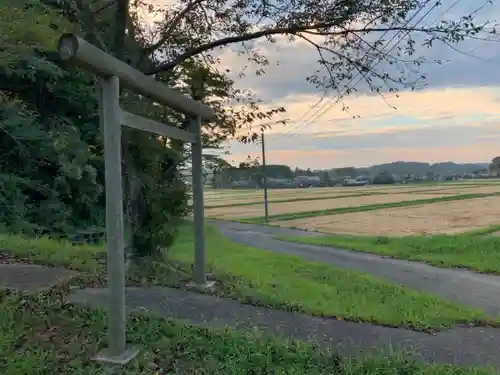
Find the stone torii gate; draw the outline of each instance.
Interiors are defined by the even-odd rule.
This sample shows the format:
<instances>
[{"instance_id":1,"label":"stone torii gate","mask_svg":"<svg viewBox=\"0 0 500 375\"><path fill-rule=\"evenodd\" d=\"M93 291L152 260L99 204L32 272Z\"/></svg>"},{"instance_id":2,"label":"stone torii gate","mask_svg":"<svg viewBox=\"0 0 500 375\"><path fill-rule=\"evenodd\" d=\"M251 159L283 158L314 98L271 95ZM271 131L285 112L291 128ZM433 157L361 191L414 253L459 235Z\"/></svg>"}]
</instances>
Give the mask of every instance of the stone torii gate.
<instances>
[{"instance_id":1,"label":"stone torii gate","mask_svg":"<svg viewBox=\"0 0 500 375\"><path fill-rule=\"evenodd\" d=\"M195 236L195 256L193 278L195 284L202 286L206 285L205 264L204 218L201 125L202 119L209 121L215 119L215 114L209 107L178 92L155 80L73 34L63 34L58 42L58 50L61 60L74 63L100 77L101 81L100 91L101 95L100 119L104 136L105 165L106 223L107 245L107 264L109 301L108 312L108 348L97 355L94 359L101 362L123 365L129 362L139 351L133 347L127 347L125 333L126 324L125 299L124 225L123 220L122 164L121 145L121 125L123 125L191 143L192 159L193 201ZM119 104L119 88L120 84L142 95L192 117L188 132L170 125L157 122L122 110Z\"/></svg>"}]
</instances>

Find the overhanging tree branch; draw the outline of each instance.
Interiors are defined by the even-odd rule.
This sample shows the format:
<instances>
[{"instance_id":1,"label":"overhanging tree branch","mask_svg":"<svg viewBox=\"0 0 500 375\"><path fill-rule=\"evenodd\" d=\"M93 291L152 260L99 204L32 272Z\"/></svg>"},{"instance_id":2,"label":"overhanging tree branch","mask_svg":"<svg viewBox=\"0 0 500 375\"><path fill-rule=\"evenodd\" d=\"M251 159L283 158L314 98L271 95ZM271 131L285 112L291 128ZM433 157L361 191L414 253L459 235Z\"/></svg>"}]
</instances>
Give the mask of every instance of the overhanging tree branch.
<instances>
[{"instance_id":1,"label":"overhanging tree branch","mask_svg":"<svg viewBox=\"0 0 500 375\"><path fill-rule=\"evenodd\" d=\"M168 71L172 69L186 60L200 53L220 47L229 45L235 43L243 42L276 35L295 35L300 32L306 32L312 34L332 37L339 36L345 36L349 34L359 34L376 33L396 31L417 32L428 34L447 34L451 31L443 27L402 27L397 26L386 28L383 27L375 28L345 29L336 31L312 31L333 28L336 24L322 23L310 25L271 28L241 35L222 38L190 49L168 62L161 64L145 73L150 75ZM479 32L475 26L467 29L460 29L461 36L465 36L469 33Z\"/></svg>"},{"instance_id":2,"label":"overhanging tree branch","mask_svg":"<svg viewBox=\"0 0 500 375\"><path fill-rule=\"evenodd\" d=\"M205 0L193 0L171 20L168 24L163 32L163 36L155 43L150 46L146 47L143 52L145 55L149 55L151 53L155 51L165 43L170 38L173 31L188 13L192 11L195 7L202 3Z\"/></svg>"},{"instance_id":3,"label":"overhanging tree branch","mask_svg":"<svg viewBox=\"0 0 500 375\"><path fill-rule=\"evenodd\" d=\"M95 15L101 14L100 13L114 5L116 2L116 0L110 0L106 2L104 4L95 10L93 12L94 16Z\"/></svg>"}]
</instances>

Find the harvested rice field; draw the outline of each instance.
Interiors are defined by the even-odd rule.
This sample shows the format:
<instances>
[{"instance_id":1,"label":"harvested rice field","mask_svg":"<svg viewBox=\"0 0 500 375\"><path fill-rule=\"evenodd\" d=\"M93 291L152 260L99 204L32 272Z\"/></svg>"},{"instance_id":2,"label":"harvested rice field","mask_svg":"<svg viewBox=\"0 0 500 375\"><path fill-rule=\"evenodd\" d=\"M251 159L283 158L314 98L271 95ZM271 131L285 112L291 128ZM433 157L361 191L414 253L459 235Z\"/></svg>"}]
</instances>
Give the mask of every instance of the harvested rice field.
<instances>
[{"instance_id":1,"label":"harvested rice field","mask_svg":"<svg viewBox=\"0 0 500 375\"><path fill-rule=\"evenodd\" d=\"M302 194L289 195L283 194L268 194L268 202L284 201L311 200L324 198L343 197L348 197L354 195L366 194L364 192L329 191L322 193L314 192L307 194L306 193ZM241 198L231 198L212 200L210 199L206 200L205 205L207 209L213 206L227 206L249 204L263 203L264 201L263 193L259 194L261 195Z\"/></svg>"},{"instance_id":2,"label":"harvested rice field","mask_svg":"<svg viewBox=\"0 0 500 375\"><path fill-rule=\"evenodd\" d=\"M391 190L366 187L355 191L354 188L336 188L314 189L291 189L276 191L270 190L268 194L268 201L271 202L290 200L289 201L311 200L325 198L357 196L364 194L424 194L432 196L437 194L448 195L453 195L477 193L479 194L500 192L500 185L496 186L485 186L483 187L467 186L456 188L444 185L444 187L422 187L416 186L408 187L401 187ZM242 196L234 196L226 197L222 196L216 197L206 197L205 204L207 209L212 207L227 206L262 203L264 202L263 192L261 191L257 194Z\"/></svg>"},{"instance_id":3,"label":"harvested rice field","mask_svg":"<svg viewBox=\"0 0 500 375\"><path fill-rule=\"evenodd\" d=\"M354 187L350 188L344 187L333 187L329 188L299 189L268 189L268 201L287 200L294 200L326 197L347 196L365 194L383 194L404 192L411 191L430 190L435 192L435 190L428 187L423 189L414 187L410 189L400 187L397 189L388 190L387 188L373 187ZM205 204L207 207L211 206L230 205L248 203L263 202L264 190L252 190L245 193L235 194L221 193L219 194L211 192L205 194Z\"/></svg>"},{"instance_id":4,"label":"harvested rice field","mask_svg":"<svg viewBox=\"0 0 500 375\"><path fill-rule=\"evenodd\" d=\"M414 193L410 194L387 194L337 198L316 200L277 203L269 202L269 214L272 215L311 211L322 210L378 204L425 199L438 198L446 195L437 192L433 194L418 194ZM249 206L221 207L213 208L207 207L205 210L205 215L212 218L229 219L261 217L265 214L263 205L247 205Z\"/></svg>"},{"instance_id":5,"label":"harvested rice field","mask_svg":"<svg viewBox=\"0 0 500 375\"><path fill-rule=\"evenodd\" d=\"M445 189L443 188L437 191L443 194L452 195L477 193L478 194L486 194L500 192L500 185L493 186L481 186L477 187L473 186L469 187L465 186L464 187L448 188ZM429 191L429 193L436 193L436 189L432 191ZM423 192L426 193L428 192Z\"/></svg>"},{"instance_id":6,"label":"harvested rice field","mask_svg":"<svg viewBox=\"0 0 500 375\"><path fill-rule=\"evenodd\" d=\"M426 204L417 206L381 209L372 211L313 217L286 221L276 221L271 224L287 227L292 227L335 234L390 236L443 234L455 234L482 228L499 223L498 207L500 207L500 196L488 197Z\"/></svg>"},{"instance_id":7,"label":"harvested rice field","mask_svg":"<svg viewBox=\"0 0 500 375\"><path fill-rule=\"evenodd\" d=\"M381 186L343 187L316 188L308 189L269 189L268 194L269 201L298 200L302 199L306 200L310 200L315 198L345 196L365 194L372 194L419 193L431 195L438 194L455 195L459 194L500 192L500 185L489 186L468 184L464 183L460 184L456 183L444 183L440 185L403 185ZM263 190L254 189L252 190L224 190L207 190L205 193L205 206L208 208L212 206L222 206L241 205L245 203L254 204L259 202L263 202Z\"/></svg>"},{"instance_id":8,"label":"harvested rice field","mask_svg":"<svg viewBox=\"0 0 500 375\"><path fill-rule=\"evenodd\" d=\"M431 189L435 189L439 187L438 185L399 185L383 186L381 185L373 186L367 185L369 186L347 187L340 187L304 188L269 189L268 192L270 196L293 196L307 194L315 194L348 193L353 193L383 191L399 191L423 189L424 190ZM236 198L262 196L264 190L260 189L211 189L205 191L205 199L213 199Z\"/></svg>"}]
</instances>

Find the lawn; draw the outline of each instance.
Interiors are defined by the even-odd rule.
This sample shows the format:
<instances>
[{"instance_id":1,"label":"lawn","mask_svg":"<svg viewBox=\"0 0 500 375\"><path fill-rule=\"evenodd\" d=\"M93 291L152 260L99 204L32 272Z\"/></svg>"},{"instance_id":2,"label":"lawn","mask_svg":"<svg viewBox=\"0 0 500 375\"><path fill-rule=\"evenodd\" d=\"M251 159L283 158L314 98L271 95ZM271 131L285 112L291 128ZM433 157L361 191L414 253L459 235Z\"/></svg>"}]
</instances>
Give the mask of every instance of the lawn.
<instances>
[{"instance_id":1,"label":"lawn","mask_svg":"<svg viewBox=\"0 0 500 375\"><path fill-rule=\"evenodd\" d=\"M0 234L0 260L4 257L13 257L31 263L60 266L75 270L93 273L103 272L103 258L105 258L105 250L103 246L80 245L73 245L66 241L56 241L45 237L35 238L29 238L18 235L4 234Z\"/></svg>"},{"instance_id":2,"label":"lawn","mask_svg":"<svg viewBox=\"0 0 500 375\"><path fill-rule=\"evenodd\" d=\"M357 321L363 321L392 326L405 326L420 330L434 330L462 323L496 324L496 320L485 315L482 311L465 307L433 295L415 291L362 273L340 269L285 254L275 253L232 242L213 227L206 226L207 261L218 282L217 293L251 304L304 312L314 315ZM37 263L57 265L88 272L94 277L104 275L104 248L97 246L72 246L68 243L52 241L48 239L30 240L16 236L0 235L0 248L9 249L11 254ZM181 227L175 243L168 251L164 262L145 263L132 267L128 274L129 282L173 286L179 286L187 281L193 254L193 231L189 224Z\"/></svg>"},{"instance_id":3,"label":"lawn","mask_svg":"<svg viewBox=\"0 0 500 375\"><path fill-rule=\"evenodd\" d=\"M244 375L251 374L274 375L430 375L494 375L495 370L474 368L461 368L449 366L424 365L400 356L384 356L368 358L363 360L343 360L332 353L320 351L304 343L273 338L264 338L257 333L239 333L229 330L207 329L184 325L173 320L137 314L131 316L127 327L129 340L140 347L141 351L138 357L118 373L125 375L153 375L153 365L160 367L167 373L198 375ZM37 374L42 375L109 375L111 370L88 360L93 355L105 347L106 317L102 310L81 309L72 305L64 304L49 295L25 295L0 293L0 373L7 375Z\"/></svg>"},{"instance_id":4,"label":"lawn","mask_svg":"<svg viewBox=\"0 0 500 375\"><path fill-rule=\"evenodd\" d=\"M232 242L213 227L207 227L206 236L207 260L215 273L223 277L225 294L247 303L302 311L310 314L349 320L370 322L394 326L407 326L416 329L434 329L468 321L482 322L485 318L483 313L456 304L436 296L410 290L399 285L381 280L366 274L341 269L293 256L271 252ZM190 227L184 227L173 246L167 252L169 257L183 263L191 263L193 256L193 246L192 231ZM231 275L226 281L222 275Z\"/></svg>"},{"instance_id":5,"label":"lawn","mask_svg":"<svg viewBox=\"0 0 500 375\"><path fill-rule=\"evenodd\" d=\"M465 268L484 273L500 274L500 237L487 235L488 233L499 229L499 226L493 226L481 231L456 235L414 236L392 237L353 236L337 235L302 237L276 237L282 240L301 243L334 247L389 256L396 258L423 262L440 267L447 268L453 267L460 268Z\"/></svg>"}]
</instances>

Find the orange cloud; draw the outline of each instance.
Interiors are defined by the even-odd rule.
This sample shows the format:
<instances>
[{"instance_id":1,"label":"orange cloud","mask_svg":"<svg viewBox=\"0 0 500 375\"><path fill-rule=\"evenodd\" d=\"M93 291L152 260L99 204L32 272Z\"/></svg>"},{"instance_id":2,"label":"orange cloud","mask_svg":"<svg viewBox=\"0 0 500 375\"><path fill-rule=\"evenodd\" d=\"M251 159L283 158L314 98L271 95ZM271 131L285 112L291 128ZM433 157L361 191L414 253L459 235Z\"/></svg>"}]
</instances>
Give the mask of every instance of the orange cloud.
<instances>
[{"instance_id":1,"label":"orange cloud","mask_svg":"<svg viewBox=\"0 0 500 375\"><path fill-rule=\"evenodd\" d=\"M264 105L263 109L280 106L285 108L286 112L274 118L274 120L289 120L287 125L275 125L268 133L291 133L309 134L313 133L364 134L368 132L389 132L395 129L415 128L405 123L397 124L392 123L384 126L384 122L396 117L406 117L408 121L417 120L422 123L422 127L439 126L441 120L453 121L455 125L466 125L470 126L498 123L500 119L500 92L494 88L480 87L476 88L461 88L437 90L427 90L416 92L405 92L400 94L399 98L394 97L387 99L397 110L392 109L378 96L364 95L345 99L345 103L351 108L348 112L343 111L340 104L330 106L328 98L312 111L309 110L322 98L318 95L304 95L284 98L276 101L269 105ZM324 113L319 118L316 113ZM354 114L361 116L353 119ZM254 129L258 129L257 123Z\"/></svg>"},{"instance_id":2,"label":"orange cloud","mask_svg":"<svg viewBox=\"0 0 500 375\"><path fill-rule=\"evenodd\" d=\"M394 96L388 98L388 102L398 109L394 110L390 107L378 96L372 96L364 95L345 99L344 103L350 107L349 112L343 111L340 104L331 104L328 98L307 115L303 116L322 98L318 95L304 95L275 101L271 106L283 106L288 111L281 116L282 120L288 118L293 122L287 127L292 128L300 126L302 133L314 133L348 128L353 131L368 130L373 120L383 121L395 116L402 116L427 122L431 125L436 125L436 120L443 119L456 119L457 123L467 121L472 117L487 115L492 122L500 119L499 93L493 88L461 88L438 90L427 90L415 92L404 92L400 94L398 99ZM279 133L283 131L282 127L277 126L269 132ZM324 112L321 117L313 116L317 112ZM354 115L358 115L362 118L353 119Z\"/></svg>"},{"instance_id":3,"label":"orange cloud","mask_svg":"<svg viewBox=\"0 0 500 375\"><path fill-rule=\"evenodd\" d=\"M305 168L318 169L327 169L345 166L365 166L402 160L406 161L439 162L453 161L458 162L487 162L497 155L500 155L500 149L495 142L475 144L466 147L416 148L386 148L350 150L315 150L311 151L291 150L283 150L269 151L266 155L268 164L283 164ZM235 154L228 157L228 160L243 160L249 154ZM260 157L260 152L249 152L254 157Z\"/></svg>"}]
</instances>

